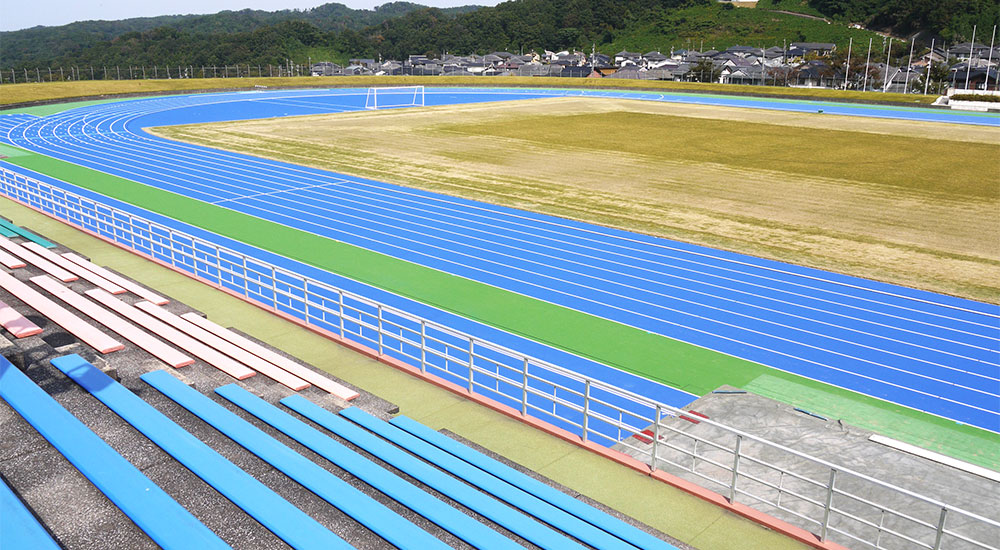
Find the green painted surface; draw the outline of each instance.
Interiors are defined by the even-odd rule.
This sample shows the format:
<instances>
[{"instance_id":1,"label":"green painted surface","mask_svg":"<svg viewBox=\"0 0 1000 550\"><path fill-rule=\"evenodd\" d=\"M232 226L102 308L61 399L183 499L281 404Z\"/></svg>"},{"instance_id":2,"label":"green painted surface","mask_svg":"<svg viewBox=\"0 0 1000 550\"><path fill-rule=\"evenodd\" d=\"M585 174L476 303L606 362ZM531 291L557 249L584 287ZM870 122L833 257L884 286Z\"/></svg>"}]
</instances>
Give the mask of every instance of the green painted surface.
<instances>
[{"instance_id":1,"label":"green painted surface","mask_svg":"<svg viewBox=\"0 0 1000 550\"><path fill-rule=\"evenodd\" d=\"M0 156L10 158L15 157L32 155L33 153L20 148L15 147L0 143Z\"/></svg>"},{"instance_id":2,"label":"green painted surface","mask_svg":"<svg viewBox=\"0 0 1000 550\"><path fill-rule=\"evenodd\" d=\"M27 114L39 116L45 116L53 114L57 114L75 108L123 101L122 97L115 99L109 99L48 104L0 111L0 115L5 114Z\"/></svg>"},{"instance_id":3,"label":"green painted surface","mask_svg":"<svg viewBox=\"0 0 1000 550\"><path fill-rule=\"evenodd\" d=\"M799 388L782 399L796 398L800 407L825 412L836 400L867 406L867 413L851 421L857 426L875 431L886 425L896 426L895 438L925 447L928 441L945 452L991 468L997 468L996 449L1000 447L1000 435L946 420L818 382L610 321L380 254L148 186L32 153L7 160L13 163L202 228L413 299L684 390L701 396L725 384L744 388L756 381L759 389L775 397L781 393L774 388ZM973 448L994 449L987 457L969 450ZM782 382L763 384L762 379ZM902 419L916 419L912 422L898 422Z\"/></svg>"},{"instance_id":4,"label":"green painted surface","mask_svg":"<svg viewBox=\"0 0 1000 550\"><path fill-rule=\"evenodd\" d=\"M828 392L821 386L798 383L794 380L770 375L763 375L741 387L747 391L799 407L831 419L839 419L847 423L930 450L995 470L1000 471L1000 445L997 438L985 431L972 429L954 421L926 414L913 414L911 409L888 403L846 395Z\"/></svg>"}]
</instances>

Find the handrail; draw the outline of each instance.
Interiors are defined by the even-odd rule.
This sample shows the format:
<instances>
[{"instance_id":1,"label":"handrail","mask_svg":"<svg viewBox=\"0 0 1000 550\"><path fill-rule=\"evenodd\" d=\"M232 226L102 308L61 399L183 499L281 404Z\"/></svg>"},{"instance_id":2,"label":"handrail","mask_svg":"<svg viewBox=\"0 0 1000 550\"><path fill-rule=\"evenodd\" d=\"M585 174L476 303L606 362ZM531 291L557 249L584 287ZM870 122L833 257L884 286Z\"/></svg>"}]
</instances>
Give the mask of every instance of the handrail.
<instances>
[{"instance_id":1,"label":"handrail","mask_svg":"<svg viewBox=\"0 0 1000 550\"><path fill-rule=\"evenodd\" d=\"M722 431L736 446L692 434L663 422L688 414L679 409L475 336L220 245L0 166L0 191L7 196L194 275L210 283L296 317L308 324L375 348L379 355L394 357L418 366L422 372L465 386L468 391L519 407L522 413L575 430L584 442L595 436L614 446L619 444L644 457L653 471L664 463L724 488L733 502L740 494L765 505L765 512L783 514L807 528L819 527L821 541L833 534L876 548L916 546L935 550L950 540L989 550L1000 548L945 528L949 516L962 516L964 528L970 523L1000 541L1000 522L705 418L698 422ZM867 496L873 487L892 492L894 505L901 496L934 512L935 517L918 519L913 510L901 511L843 490L844 477L865 483ZM750 455L754 446L761 446L810 463L823 481ZM840 496L878 512L879 522L842 510L835 503ZM884 525L886 517L922 528L920 536ZM782 485L788 477L824 494L812 496ZM689 451L676 444L659 440L666 433L692 440L695 447ZM777 494L775 501L748 491L746 483L756 483ZM863 532L849 532L852 523L879 531L874 543L866 540ZM778 482L770 481L758 473L741 472L741 468L755 467L778 473ZM648 426L655 432L648 449L635 443ZM715 477L696 470L700 463L722 471ZM666 455L678 452L693 465L688 468ZM817 509L815 515L806 515L793 505L797 503ZM714 459L697 451L712 452L732 456L727 460ZM886 547L881 539L887 534L894 539ZM922 542L923 534L934 542Z\"/></svg>"}]
</instances>

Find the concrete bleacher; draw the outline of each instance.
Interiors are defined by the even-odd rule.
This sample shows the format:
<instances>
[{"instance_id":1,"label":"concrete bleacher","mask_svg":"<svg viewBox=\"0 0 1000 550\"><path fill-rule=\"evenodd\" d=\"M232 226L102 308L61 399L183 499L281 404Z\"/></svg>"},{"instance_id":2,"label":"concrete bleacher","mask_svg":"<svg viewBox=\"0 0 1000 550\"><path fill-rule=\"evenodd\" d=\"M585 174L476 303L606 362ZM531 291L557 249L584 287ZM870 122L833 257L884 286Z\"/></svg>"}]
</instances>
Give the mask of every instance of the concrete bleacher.
<instances>
[{"instance_id":1,"label":"concrete bleacher","mask_svg":"<svg viewBox=\"0 0 1000 550\"><path fill-rule=\"evenodd\" d=\"M262 340L301 353L306 361L297 362L318 380L285 368L312 385L298 392L260 375L238 381L192 354L196 363L176 371L127 341L123 350L103 356L1 289L0 296L43 329L43 333L0 346L33 381L226 542L244 548L284 548L288 542L264 525L109 407L93 394L51 364L51 359L74 353L117 381L118 386L165 416L167 420L284 499L326 529L357 548L383 548L387 542L364 525L299 484L147 384L140 377L148 372L163 371L335 476L344 480L421 530L452 547L470 547L477 538L432 512L418 513L411 508L430 496L517 546L536 547L530 541L373 456L359 446L320 429L326 442L343 446L359 458L407 483L414 489L378 488L362 482L364 471L351 472L326 460L324 447L311 448L235 404L213 389L227 387L244 390L279 411L281 400L295 394L333 414L350 404L386 421L398 406L344 382L361 380L378 394L389 396L411 416L436 427L451 409L448 426L514 455L528 469L478 446L479 452L575 502L585 502L657 541L688 547L582 495L580 491L596 495L703 548L799 548L799 544L636 473L387 368L209 288L28 212L16 209L12 212L48 238L73 245L77 254L57 246L56 254L82 266L86 256L97 257L94 273L107 272L109 281L122 276L99 266L104 265L143 281L142 292L159 296L169 312L215 333L199 311L192 311L183 301L207 311L216 326L236 326L229 336L217 335L256 355L264 356L236 340L244 339L287 361L290 355L265 345ZM5 402L0 401L0 474L61 546L69 548L154 548L154 542L101 494ZM144 315L134 304L147 298L131 289L116 297L83 277L65 286L110 310L108 297ZM43 273L31 265L13 276L23 282ZM335 380L309 363L336 370L343 380ZM570 488L548 480L539 472L576 485ZM0 213L10 216L10 206L0 200ZM523 491L562 509L557 505L525 487ZM317 428L299 416L296 421ZM558 534L580 544L572 535ZM265 356L272 364L282 361Z\"/></svg>"}]
</instances>

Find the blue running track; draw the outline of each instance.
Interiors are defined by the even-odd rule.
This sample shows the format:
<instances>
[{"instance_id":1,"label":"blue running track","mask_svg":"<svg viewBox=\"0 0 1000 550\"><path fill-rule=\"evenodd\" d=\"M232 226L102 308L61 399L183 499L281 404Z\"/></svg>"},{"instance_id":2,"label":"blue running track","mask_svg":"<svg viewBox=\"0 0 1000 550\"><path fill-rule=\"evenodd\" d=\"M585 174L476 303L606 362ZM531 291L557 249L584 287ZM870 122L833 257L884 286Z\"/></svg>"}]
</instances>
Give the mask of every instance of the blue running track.
<instances>
[{"instance_id":1,"label":"blue running track","mask_svg":"<svg viewBox=\"0 0 1000 550\"><path fill-rule=\"evenodd\" d=\"M1000 309L996 306L452 197L319 170L160 139L143 131L144 127L362 110L366 90L339 89L247 92L163 97L81 107L49 116L0 115L0 141L46 155L549 302L995 432L1000 432ZM578 95L729 106L995 126L1000 127L1000 116L942 110L682 94L528 89L427 89L426 104L437 105ZM628 373L598 367L584 360L423 306L419 313L466 331L679 407L692 400L690 394L637 379ZM365 289L374 298L418 313L422 307L400 297Z\"/></svg>"}]
</instances>

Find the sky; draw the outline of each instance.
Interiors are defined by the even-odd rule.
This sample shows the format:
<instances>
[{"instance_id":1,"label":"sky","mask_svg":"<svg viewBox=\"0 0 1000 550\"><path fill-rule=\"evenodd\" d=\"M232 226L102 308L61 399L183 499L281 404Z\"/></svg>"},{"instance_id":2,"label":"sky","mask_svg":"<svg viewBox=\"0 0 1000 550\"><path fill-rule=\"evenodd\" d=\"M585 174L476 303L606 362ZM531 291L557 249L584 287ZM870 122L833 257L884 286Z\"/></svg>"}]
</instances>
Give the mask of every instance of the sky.
<instances>
[{"instance_id":1,"label":"sky","mask_svg":"<svg viewBox=\"0 0 1000 550\"><path fill-rule=\"evenodd\" d=\"M370 9L391 0L173 0L169 1L113 0L0 0L0 31L11 31L40 25L57 26L79 21L92 20L115 20L163 15L198 14L210 14L225 10L256 9L270 11L285 9L306 9L334 1L356 9ZM449 7L472 4L483 5L495 5L498 1L460 0L409 0L415 3L437 7Z\"/></svg>"}]
</instances>

